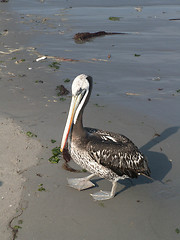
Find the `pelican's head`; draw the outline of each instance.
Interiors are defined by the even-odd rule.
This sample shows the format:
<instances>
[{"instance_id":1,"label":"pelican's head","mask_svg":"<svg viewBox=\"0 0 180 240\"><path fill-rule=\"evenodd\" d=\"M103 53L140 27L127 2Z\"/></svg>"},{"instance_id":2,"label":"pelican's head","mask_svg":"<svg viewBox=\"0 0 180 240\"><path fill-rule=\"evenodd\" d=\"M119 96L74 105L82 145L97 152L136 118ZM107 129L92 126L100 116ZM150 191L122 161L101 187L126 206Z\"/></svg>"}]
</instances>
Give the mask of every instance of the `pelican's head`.
<instances>
[{"instance_id":1,"label":"pelican's head","mask_svg":"<svg viewBox=\"0 0 180 240\"><path fill-rule=\"evenodd\" d=\"M91 77L84 74L80 74L82 75L78 75L74 80L72 84L72 98L71 102L68 116L66 124L64 131L62 140L61 145L61 153L63 150L65 145L70 131L73 124L76 124L76 122L80 112L87 102L88 98L86 97L88 97L92 87L92 79Z\"/></svg>"}]
</instances>

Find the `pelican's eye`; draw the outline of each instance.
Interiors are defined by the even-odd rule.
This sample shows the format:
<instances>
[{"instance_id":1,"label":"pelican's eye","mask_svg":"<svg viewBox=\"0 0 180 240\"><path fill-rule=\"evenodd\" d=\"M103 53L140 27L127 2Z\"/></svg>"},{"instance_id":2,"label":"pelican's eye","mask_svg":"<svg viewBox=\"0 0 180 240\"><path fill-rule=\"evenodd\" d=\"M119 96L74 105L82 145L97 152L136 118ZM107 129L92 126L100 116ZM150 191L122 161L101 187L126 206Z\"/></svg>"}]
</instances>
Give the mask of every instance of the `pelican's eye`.
<instances>
[{"instance_id":1,"label":"pelican's eye","mask_svg":"<svg viewBox=\"0 0 180 240\"><path fill-rule=\"evenodd\" d=\"M77 95L81 95L82 97L83 98L86 92L86 89L84 89L80 88L77 92Z\"/></svg>"},{"instance_id":2,"label":"pelican's eye","mask_svg":"<svg viewBox=\"0 0 180 240\"><path fill-rule=\"evenodd\" d=\"M82 92L82 88L81 88L77 91L77 95L80 95Z\"/></svg>"}]
</instances>

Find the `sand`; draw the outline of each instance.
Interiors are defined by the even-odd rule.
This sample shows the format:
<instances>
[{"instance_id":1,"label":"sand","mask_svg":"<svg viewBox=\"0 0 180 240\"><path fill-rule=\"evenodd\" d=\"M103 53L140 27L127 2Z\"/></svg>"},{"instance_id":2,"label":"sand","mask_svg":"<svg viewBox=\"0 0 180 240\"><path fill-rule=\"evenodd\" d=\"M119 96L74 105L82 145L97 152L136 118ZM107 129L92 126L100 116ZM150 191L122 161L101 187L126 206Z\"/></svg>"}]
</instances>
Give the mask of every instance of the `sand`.
<instances>
[{"instance_id":1,"label":"sand","mask_svg":"<svg viewBox=\"0 0 180 240\"><path fill-rule=\"evenodd\" d=\"M142 2L123 1L119 5L115 0L110 6L109 1L105 1L103 5L96 1L85 4L80 1L73 3L66 1L61 3L46 1L25 1L17 0L16 2L0 3L0 129L0 151L1 155L0 162L0 238L10 240L15 236L8 223L12 220L11 227L18 226L17 239L22 240L92 239L142 239L160 240L179 239L180 220L179 213L180 188L179 171L179 141L180 137L179 124L179 70L179 21L168 21L169 18L178 18L180 9L177 2L164 1L164 5L156 1L147 6ZM95 82L92 95L84 116L84 122L86 126L94 127L122 133L131 138L147 157L154 181L141 177L137 180L122 180L118 186L116 197L110 201L98 202L93 201L90 194L100 190L110 190L112 185L108 181L95 178L96 187L85 191L79 192L67 186L67 177L75 177L86 176L88 173L71 173L62 169L62 160L57 164L51 164L48 160L52 155L51 150L60 144L70 102L70 95L66 96L61 99L57 96L56 86L62 84L70 90L73 77L83 72L92 75ZM73 40L73 34L87 30L92 31L104 30L109 31L120 31L129 33L124 38L118 36L98 38L84 44L76 44ZM119 22L112 22L108 20L109 16L122 16ZM60 62L59 69L50 68L53 61ZM47 59L37 62L36 59L47 54ZM30 138L25 134L29 131L37 136ZM140 6L143 10L139 13L134 7ZM63 58L79 60L66 62ZM71 82L63 82L68 78ZM57 141L52 144L52 139Z\"/></svg>"},{"instance_id":2,"label":"sand","mask_svg":"<svg viewBox=\"0 0 180 240\"><path fill-rule=\"evenodd\" d=\"M25 180L22 173L32 166L38 162L38 155L41 149L41 144L36 140L29 138L18 125L14 123L11 119L7 118L0 118L0 134L1 138L0 151L1 155L0 156L1 160L0 171L0 199L1 203L0 214L0 221L1 223L0 228L1 238L6 239L11 234L7 230L7 224L15 213L19 206L20 199L23 188L23 184Z\"/></svg>"}]
</instances>

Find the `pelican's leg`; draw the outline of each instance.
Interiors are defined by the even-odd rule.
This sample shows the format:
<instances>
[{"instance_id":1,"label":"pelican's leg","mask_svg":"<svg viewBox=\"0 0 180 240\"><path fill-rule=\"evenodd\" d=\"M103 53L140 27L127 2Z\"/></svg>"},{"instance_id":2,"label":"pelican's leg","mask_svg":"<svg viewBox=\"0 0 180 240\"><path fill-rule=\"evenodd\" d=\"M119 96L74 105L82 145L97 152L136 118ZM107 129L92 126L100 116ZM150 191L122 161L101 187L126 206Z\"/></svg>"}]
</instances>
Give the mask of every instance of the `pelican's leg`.
<instances>
[{"instance_id":1,"label":"pelican's leg","mask_svg":"<svg viewBox=\"0 0 180 240\"><path fill-rule=\"evenodd\" d=\"M115 196L117 185L117 181L115 181L112 183L112 187L111 192L102 191L102 190L99 192L93 194L89 194L95 199L93 200L107 200L113 198Z\"/></svg>"},{"instance_id":2,"label":"pelican's leg","mask_svg":"<svg viewBox=\"0 0 180 240\"><path fill-rule=\"evenodd\" d=\"M96 175L94 174L92 174L88 176L83 178L70 178L66 180L68 180L68 184L69 186L74 188L78 190L84 190L95 186L95 184L94 184L90 181L88 181Z\"/></svg>"}]
</instances>

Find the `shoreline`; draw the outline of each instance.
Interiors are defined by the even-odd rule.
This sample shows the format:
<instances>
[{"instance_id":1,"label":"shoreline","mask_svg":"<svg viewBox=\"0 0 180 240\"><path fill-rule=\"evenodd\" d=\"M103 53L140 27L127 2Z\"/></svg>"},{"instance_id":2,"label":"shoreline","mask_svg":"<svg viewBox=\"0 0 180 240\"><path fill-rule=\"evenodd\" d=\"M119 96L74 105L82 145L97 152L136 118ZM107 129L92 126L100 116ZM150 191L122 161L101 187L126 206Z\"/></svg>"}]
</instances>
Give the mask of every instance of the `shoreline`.
<instances>
[{"instance_id":1,"label":"shoreline","mask_svg":"<svg viewBox=\"0 0 180 240\"><path fill-rule=\"evenodd\" d=\"M106 82L101 90L102 78L106 79L106 67L115 64L113 61L107 64L100 62L95 63L81 62L61 62L60 69L54 69L49 66L55 60L50 58L37 62L36 60L40 55L31 43L33 37L41 36L41 32L30 31L35 27L34 22L29 22L29 34L26 30L27 26L22 23L24 16L4 11L0 18L3 18L0 39L0 51L2 51L0 67L0 113L2 121L1 127L6 126L0 140L3 142L6 135L8 145L10 143L14 150L4 151L9 145L2 146L3 162L9 166L0 165L5 175L10 169L14 172L23 171L21 175L16 174L13 180L8 177L4 180L0 179L0 190L5 192L8 184L13 181L14 187L13 193L17 196L13 204L9 201L2 208L6 217L1 228L6 229L8 223L13 217L14 213L19 214L22 207L24 209L23 214L12 221L12 226L19 225L18 239L23 239L28 236L27 240L32 239L38 240L45 239L58 240L60 235L63 239L71 239L75 240L84 239L119 239L120 234L124 240L135 237L142 240L148 235L152 240L167 239L178 239L178 235L174 230L179 227L179 218L176 213L180 199L179 190L180 183L179 179L178 142L179 138L178 113L173 115L169 122L165 118L169 114L163 114L167 106L172 107L171 105L161 104L166 100L159 101L153 100L148 102L151 106L148 111L147 102L136 96L126 96L127 89L112 98L113 90L108 96L108 86ZM129 137L142 151L149 159L152 176L156 181L152 183L146 179L140 178L131 182L125 180L118 185L118 195L113 199L104 203L93 202L89 194L102 189L107 189L112 186L107 180L94 179L95 188L80 192L67 187L66 177L73 177L86 176L87 172L81 174L67 172L61 168L62 161L57 164L50 164L48 160L54 147L59 146L69 107L70 95L62 102L57 95L56 86L62 84L70 91L72 79L83 70L93 73L95 83L91 99L86 109L84 117L84 125L121 133ZM11 239L9 229L7 230L0 230L5 240ZM37 138L28 138L25 133L31 131ZM18 165L17 154L21 160L22 165ZM96 47L99 40L90 43ZM38 191L41 185L46 191ZM69 84L63 81L70 77ZM113 72L109 72L107 76L113 76ZM13 159L8 163L5 159ZM16 15L14 23L12 17ZM149 68L153 71L153 64ZM9 204L15 207L8 208ZM51 143L52 138L56 143ZM17 223L22 219L22 224ZM176 100L174 107L178 105ZM157 115L162 113L163 117ZM0 200L4 202L5 198Z\"/></svg>"}]
</instances>

